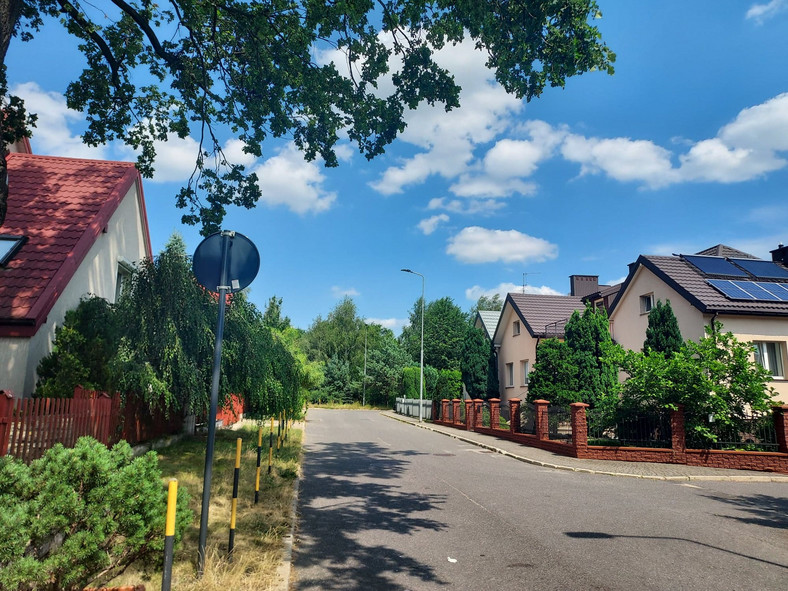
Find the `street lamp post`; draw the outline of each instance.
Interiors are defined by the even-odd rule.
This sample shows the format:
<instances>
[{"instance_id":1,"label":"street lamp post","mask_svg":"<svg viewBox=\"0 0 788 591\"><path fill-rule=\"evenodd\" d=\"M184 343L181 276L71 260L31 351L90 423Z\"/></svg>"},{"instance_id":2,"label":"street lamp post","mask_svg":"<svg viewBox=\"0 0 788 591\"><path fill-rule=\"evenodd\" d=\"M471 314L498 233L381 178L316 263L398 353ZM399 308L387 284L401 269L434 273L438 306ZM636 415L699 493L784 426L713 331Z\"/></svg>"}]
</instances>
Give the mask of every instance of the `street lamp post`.
<instances>
[{"instance_id":1,"label":"street lamp post","mask_svg":"<svg viewBox=\"0 0 788 591\"><path fill-rule=\"evenodd\" d=\"M419 416L419 422L423 422L423 389L424 377L423 373L424 369L424 309L425 277L420 273L411 270L411 269L404 268L400 271L420 276L422 279L421 313L421 342L420 365L420 381Z\"/></svg>"},{"instance_id":2,"label":"street lamp post","mask_svg":"<svg viewBox=\"0 0 788 591\"><path fill-rule=\"evenodd\" d=\"M362 399L362 407L365 407L365 396L367 376L367 330L368 326L365 320L364 323L365 328L364 330L365 334L364 353L364 374L363 378Z\"/></svg>"}]
</instances>

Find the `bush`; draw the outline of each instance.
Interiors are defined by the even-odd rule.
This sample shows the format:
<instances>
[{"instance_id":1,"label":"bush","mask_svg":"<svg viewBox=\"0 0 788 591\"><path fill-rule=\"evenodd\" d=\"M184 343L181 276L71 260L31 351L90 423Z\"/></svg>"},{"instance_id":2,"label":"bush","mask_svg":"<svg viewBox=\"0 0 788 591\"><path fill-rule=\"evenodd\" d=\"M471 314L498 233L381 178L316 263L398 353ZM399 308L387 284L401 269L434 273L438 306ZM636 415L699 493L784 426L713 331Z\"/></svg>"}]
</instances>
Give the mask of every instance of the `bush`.
<instances>
[{"instance_id":1,"label":"bush","mask_svg":"<svg viewBox=\"0 0 788 591\"><path fill-rule=\"evenodd\" d=\"M401 396L407 399L419 399L419 379L421 370L419 366L414 367L405 367L402 371L402 385Z\"/></svg>"},{"instance_id":2,"label":"bush","mask_svg":"<svg viewBox=\"0 0 788 591\"><path fill-rule=\"evenodd\" d=\"M29 466L8 456L0 459L0 571L0 590L55 590L78 591L91 583L99 585L109 580L133 561L161 562L163 556L166 497L155 451L135 459L127 442L118 443L110 450L92 438L82 437L72 450L58 444ZM177 543L192 517L185 491L179 490L176 535Z\"/></svg>"},{"instance_id":3,"label":"bush","mask_svg":"<svg viewBox=\"0 0 788 591\"><path fill-rule=\"evenodd\" d=\"M436 400L460 398L462 393L462 374L460 370L440 370L438 376L436 390L434 399Z\"/></svg>"}]
</instances>

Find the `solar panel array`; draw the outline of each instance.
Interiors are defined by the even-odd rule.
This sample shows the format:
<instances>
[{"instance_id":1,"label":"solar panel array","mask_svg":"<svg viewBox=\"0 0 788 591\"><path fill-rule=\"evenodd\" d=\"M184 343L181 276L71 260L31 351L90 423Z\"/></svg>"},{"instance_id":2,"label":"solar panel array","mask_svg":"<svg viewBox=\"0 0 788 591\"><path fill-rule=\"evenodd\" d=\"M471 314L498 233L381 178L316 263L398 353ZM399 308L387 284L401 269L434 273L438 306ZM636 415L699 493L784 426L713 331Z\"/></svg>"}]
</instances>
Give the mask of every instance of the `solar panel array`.
<instances>
[{"instance_id":1,"label":"solar panel array","mask_svg":"<svg viewBox=\"0 0 788 591\"><path fill-rule=\"evenodd\" d=\"M707 282L713 287L730 299L737 300L773 301L788 302L788 284L751 281L728 280L718 279L708 279Z\"/></svg>"},{"instance_id":2,"label":"solar panel array","mask_svg":"<svg viewBox=\"0 0 788 591\"><path fill-rule=\"evenodd\" d=\"M726 259L721 257L716 257L693 255L684 255L683 258L689 262L705 274L720 275L736 277L749 278L749 274Z\"/></svg>"},{"instance_id":3,"label":"solar panel array","mask_svg":"<svg viewBox=\"0 0 788 591\"><path fill-rule=\"evenodd\" d=\"M735 259L729 259L738 266L744 269L757 278L778 279L788 279L788 270L778 265L774 262L770 261L751 259Z\"/></svg>"}]
</instances>

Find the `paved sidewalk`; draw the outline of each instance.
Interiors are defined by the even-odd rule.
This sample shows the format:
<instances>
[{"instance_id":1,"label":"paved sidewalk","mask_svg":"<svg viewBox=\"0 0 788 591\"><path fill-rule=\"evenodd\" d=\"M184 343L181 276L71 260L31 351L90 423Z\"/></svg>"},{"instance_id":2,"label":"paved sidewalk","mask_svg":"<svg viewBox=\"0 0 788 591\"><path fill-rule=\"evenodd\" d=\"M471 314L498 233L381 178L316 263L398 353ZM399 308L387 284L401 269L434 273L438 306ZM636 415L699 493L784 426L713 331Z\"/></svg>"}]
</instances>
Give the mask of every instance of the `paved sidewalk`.
<instances>
[{"instance_id":1,"label":"paved sidewalk","mask_svg":"<svg viewBox=\"0 0 788 591\"><path fill-rule=\"evenodd\" d=\"M722 481L779 482L788 483L788 475L773 474L769 472L700 467L675 464L580 459L564 456L547 451L491 436L426 422L419 423L418 419L397 414L393 411L384 411L383 416L452 437L531 464L552 468L579 472L648 479L678 481Z\"/></svg>"}]
</instances>

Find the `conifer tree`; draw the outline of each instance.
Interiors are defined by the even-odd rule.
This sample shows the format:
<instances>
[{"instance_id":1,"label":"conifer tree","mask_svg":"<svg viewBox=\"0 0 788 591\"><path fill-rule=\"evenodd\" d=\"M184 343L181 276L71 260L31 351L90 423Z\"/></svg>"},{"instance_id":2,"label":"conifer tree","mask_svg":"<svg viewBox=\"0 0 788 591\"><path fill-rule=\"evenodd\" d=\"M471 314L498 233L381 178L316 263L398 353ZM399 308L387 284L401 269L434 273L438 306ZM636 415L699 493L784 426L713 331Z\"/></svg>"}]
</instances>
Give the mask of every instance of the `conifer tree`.
<instances>
[{"instance_id":1,"label":"conifer tree","mask_svg":"<svg viewBox=\"0 0 788 591\"><path fill-rule=\"evenodd\" d=\"M681 349L683 342L677 320L671 308L670 301L666 300L665 304L658 300L655 305L649 313L648 326L646 332L646 338L643 348L645 354L652 352L662 352L668 358L674 353Z\"/></svg>"}]
</instances>

